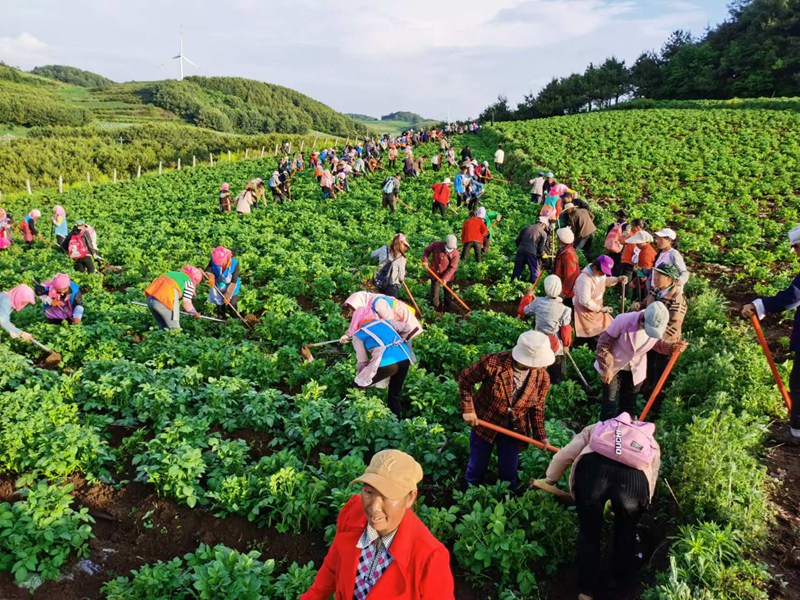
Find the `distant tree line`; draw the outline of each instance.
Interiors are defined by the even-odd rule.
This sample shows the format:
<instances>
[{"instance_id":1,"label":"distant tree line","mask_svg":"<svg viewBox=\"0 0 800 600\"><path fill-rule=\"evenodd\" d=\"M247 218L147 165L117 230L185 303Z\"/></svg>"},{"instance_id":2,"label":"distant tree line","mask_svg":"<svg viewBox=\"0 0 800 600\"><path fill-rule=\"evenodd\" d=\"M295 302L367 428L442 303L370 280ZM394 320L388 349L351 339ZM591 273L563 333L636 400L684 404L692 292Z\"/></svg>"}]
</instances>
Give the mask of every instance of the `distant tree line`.
<instances>
[{"instance_id":1,"label":"distant tree line","mask_svg":"<svg viewBox=\"0 0 800 600\"><path fill-rule=\"evenodd\" d=\"M30 72L33 74L70 84L90 88L104 88L114 83L112 80L95 73L74 67L62 65L45 65L33 68Z\"/></svg>"},{"instance_id":2,"label":"distant tree line","mask_svg":"<svg viewBox=\"0 0 800 600\"><path fill-rule=\"evenodd\" d=\"M730 14L727 20L697 40L683 30L674 31L659 52L649 51L642 53L630 67L613 56L598 65L590 64L583 73L575 73L567 77L555 78L536 94L528 94L513 110L503 94L480 114L479 119L484 122L536 118L578 113L611 107L622 99L639 98L658 100L682 100L800 96L800 0L736 0L729 6Z\"/></svg>"}]
</instances>

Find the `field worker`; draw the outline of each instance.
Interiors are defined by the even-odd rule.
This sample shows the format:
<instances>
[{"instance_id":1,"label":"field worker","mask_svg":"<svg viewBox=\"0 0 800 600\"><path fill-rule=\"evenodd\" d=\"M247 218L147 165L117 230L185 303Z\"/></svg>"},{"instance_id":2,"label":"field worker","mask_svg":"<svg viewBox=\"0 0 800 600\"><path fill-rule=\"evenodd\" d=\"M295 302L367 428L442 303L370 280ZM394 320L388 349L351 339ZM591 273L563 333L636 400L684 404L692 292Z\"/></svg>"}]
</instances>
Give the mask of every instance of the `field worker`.
<instances>
[{"instance_id":1,"label":"field worker","mask_svg":"<svg viewBox=\"0 0 800 600\"><path fill-rule=\"evenodd\" d=\"M544 177L545 173L540 171L537 177L529 180L529 182L532 186L530 190L532 203L537 204L542 204L542 201L544 190L543 191L545 181Z\"/></svg>"},{"instance_id":2,"label":"field worker","mask_svg":"<svg viewBox=\"0 0 800 600\"><path fill-rule=\"evenodd\" d=\"M438 212L444 220L446 217L446 209L449 204L450 198L450 189L451 181L449 178L445 178L441 183L434 184L430 186L433 194L432 214L435 216Z\"/></svg>"},{"instance_id":3,"label":"field worker","mask_svg":"<svg viewBox=\"0 0 800 600\"><path fill-rule=\"evenodd\" d=\"M219 210L223 213L232 211L231 210L232 197L230 193L229 183L226 182L222 184L220 188L219 199Z\"/></svg>"},{"instance_id":4,"label":"field worker","mask_svg":"<svg viewBox=\"0 0 800 600\"><path fill-rule=\"evenodd\" d=\"M649 305L647 309L619 314L600 336L597 343L595 369L600 375L602 386L601 420L611 418L623 411L636 414L636 399L640 388L649 375L647 369L647 353L652 350L668 355L686 348L688 344L682 340L668 342L662 339L668 326L670 315L665 305L658 301Z\"/></svg>"},{"instance_id":5,"label":"field worker","mask_svg":"<svg viewBox=\"0 0 800 600\"><path fill-rule=\"evenodd\" d=\"M390 169L394 170L396 167L397 156L398 154L397 148L394 144L389 147L388 154L388 164Z\"/></svg>"},{"instance_id":6,"label":"field worker","mask_svg":"<svg viewBox=\"0 0 800 600\"><path fill-rule=\"evenodd\" d=\"M476 211L477 206L485 192L485 186L476 179L471 180L467 191L468 207L468 211Z\"/></svg>"},{"instance_id":7,"label":"field worker","mask_svg":"<svg viewBox=\"0 0 800 600\"><path fill-rule=\"evenodd\" d=\"M389 598L401 600L454 600L454 582L450 566L450 556L445 546L434 537L413 511L418 492L417 487L423 477L422 467L409 455L394 448L377 452L363 474L354 481L362 484L360 495L353 495L339 512L334 540L310 589L300 596L300 600L327 600L333 596L338 599L357 600Z\"/></svg>"},{"instance_id":8,"label":"field worker","mask_svg":"<svg viewBox=\"0 0 800 600\"><path fill-rule=\"evenodd\" d=\"M419 177L420 175L424 174L424 163L426 159L425 157L419 157L414 160L415 177Z\"/></svg>"},{"instance_id":9,"label":"field worker","mask_svg":"<svg viewBox=\"0 0 800 600\"><path fill-rule=\"evenodd\" d=\"M497 447L499 476L501 481L508 481L513 491L518 485L519 453L527 444L478 425L479 419L536 439L548 444L544 422L545 402L550 383L546 368L554 363L555 357L546 334L536 331L526 331L520 335L512 351L485 355L479 361L462 371L458 376L460 407L463 420L473 428L470 434L470 454L465 476L466 485L482 485L493 447Z\"/></svg>"},{"instance_id":10,"label":"field worker","mask_svg":"<svg viewBox=\"0 0 800 600\"><path fill-rule=\"evenodd\" d=\"M403 174L407 177L417 177L417 172L415 162L412 155L407 154L404 160L403 170Z\"/></svg>"},{"instance_id":11,"label":"field worker","mask_svg":"<svg viewBox=\"0 0 800 600\"><path fill-rule=\"evenodd\" d=\"M36 300L36 296L33 289L27 285L21 284L5 292L0 292L0 326L13 338L19 338L26 342L30 343L33 338L31 334L21 330L14 325L11 321L11 316L12 312L22 310L25 306L35 304Z\"/></svg>"},{"instance_id":12,"label":"field worker","mask_svg":"<svg viewBox=\"0 0 800 600\"><path fill-rule=\"evenodd\" d=\"M348 331L353 333L343 335L339 341L345 343L350 339L357 355L357 374L354 381L359 388L373 387L382 388L388 387L387 403L389 408L398 419L402 419L402 388L410 366L414 360L414 356L404 337L392 326L391 322L378 317L371 306L362 306L354 311Z\"/></svg>"},{"instance_id":13,"label":"field worker","mask_svg":"<svg viewBox=\"0 0 800 600\"><path fill-rule=\"evenodd\" d=\"M643 301L634 303L631 307L633 311L645 309L655 302L660 302L665 305L669 313L669 320L662 339L667 342L675 342L681 339L683 322L687 311L687 304L682 289L678 284L679 273L673 264L662 264L654 269L654 284ZM648 378L642 389L643 395L648 396L665 370L670 357L651 349L647 356L647 368ZM650 412L653 420L658 416L663 396L663 391L655 400Z\"/></svg>"},{"instance_id":14,"label":"field worker","mask_svg":"<svg viewBox=\"0 0 800 600\"><path fill-rule=\"evenodd\" d=\"M545 175L545 180L542 187L543 193L543 197L547 196L551 188L557 184L554 178L554 173L548 171Z\"/></svg>"},{"instance_id":15,"label":"field worker","mask_svg":"<svg viewBox=\"0 0 800 600\"><path fill-rule=\"evenodd\" d=\"M615 221L609 225L607 229L604 246L607 255L611 257L614 262L614 267L612 271L615 276L622 274L622 265L621 260L624 247L624 240L628 234L629 225L627 221L628 213L624 209L620 209L615 214Z\"/></svg>"},{"instance_id":16,"label":"field worker","mask_svg":"<svg viewBox=\"0 0 800 600\"><path fill-rule=\"evenodd\" d=\"M319 181L324 200L327 198L336 199L336 194L334 188L334 178L330 169L324 168Z\"/></svg>"},{"instance_id":17,"label":"field worker","mask_svg":"<svg viewBox=\"0 0 800 600\"><path fill-rule=\"evenodd\" d=\"M272 194L273 200L282 204L283 204L285 199L284 197L281 179L279 171L274 171L268 182L268 186L270 189Z\"/></svg>"},{"instance_id":18,"label":"field worker","mask_svg":"<svg viewBox=\"0 0 800 600\"><path fill-rule=\"evenodd\" d=\"M602 592L607 592L609 598L628 598L626 590L633 582L640 564L636 548L636 527L641 517L649 507L655 491L660 467L660 448L654 437L655 427L653 423L631 428L631 415L621 414L615 419L590 425L584 429L554 455L546 472L545 482L554 486L567 468L572 465L569 484L570 492L575 500L579 522L579 531L577 541L577 576L580 593L577 600L592 600ZM609 567L604 568L601 553L601 538L604 526L604 508L610 502L614 517L613 542L606 545L613 549ZM621 431L621 454L617 454L613 437L618 427ZM605 587L600 579L607 568L611 577Z\"/></svg>"},{"instance_id":19,"label":"field worker","mask_svg":"<svg viewBox=\"0 0 800 600\"><path fill-rule=\"evenodd\" d=\"M792 407L790 421L790 435L788 439L794 443L800 442L800 308L796 308L790 342L790 351L794 353L794 360L789 382L789 391L792 402ZM767 314L779 313L800 306L800 274L792 282L789 287L774 296L759 298L743 307L742 314L746 319L754 315L761 319ZM800 224L789 231L789 242L795 255L800 257Z\"/></svg>"},{"instance_id":20,"label":"field worker","mask_svg":"<svg viewBox=\"0 0 800 600\"><path fill-rule=\"evenodd\" d=\"M534 329L548 336L551 348L555 354L555 362L547 368L551 384L557 384L561 382L563 354L572 344L571 308L565 306L561 297L562 289L561 281L558 276L550 274L544 280L545 297L536 297L524 307L523 312L526 316L534 316L535 320Z\"/></svg>"},{"instance_id":21,"label":"field worker","mask_svg":"<svg viewBox=\"0 0 800 600\"><path fill-rule=\"evenodd\" d=\"M644 230L644 221L641 219L633 219L630 223L628 231L623 237L623 248L621 256L621 269L620 274L626 276L630 279L633 279L633 256L634 252L637 248L635 244L628 244L628 240L640 231Z\"/></svg>"},{"instance_id":22,"label":"field worker","mask_svg":"<svg viewBox=\"0 0 800 600\"><path fill-rule=\"evenodd\" d=\"M588 210L584 208L578 208L571 202L564 205L564 212L566 215L568 226L573 230L575 237L574 246L576 250L582 250L584 255L588 257L592 250L593 237L597 228L594 222L594 215Z\"/></svg>"},{"instance_id":23,"label":"field worker","mask_svg":"<svg viewBox=\"0 0 800 600\"><path fill-rule=\"evenodd\" d=\"M556 231L556 236L558 240L559 248L556 253L553 270L555 275L558 276L562 284L562 289L561 296L564 302L565 306L572 308L573 304L574 290L575 283L580 273L579 259L573 245L574 239L574 234L570 228L561 228Z\"/></svg>"},{"instance_id":24,"label":"field worker","mask_svg":"<svg viewBox=\"0 0 800 600\"><path fill-rule=\"evenodd\" d=\"M684 260L677 248L676 232L669 228L664 228L654 233L656 247L659 252L655 260L654 267L666 263L673 264L677 269L679 273L679 286L684 287L688 281L689 277L689 273ZM653 278L651 274L650 284L651 288L653 284Z\"/></svg>"},{"instance_id":25,"label":"field worker","mask_svg":"<svg viewBox=\"0 0 800 600\"><path fill-rule=\"evenodd\" d=\"M358 177L366 175L366 168L364 159L359 155L356 159L354 163L353 172L353 177Z\"/></svg>"},{"instance_id":26,"label":"field worker","mask_svg":"<svg viewBox=\"0 0 800 600\"><path fill-rule=\"evenodd\" d=\"M67 222L65 209L59 205L53 207L54 216L51 220L53 226L53 230L57 244L60 248L62 246L69 232Z\"/></svg>"},{"instance_id":27,"label":"field worker","mask_svg":"<svg viewBox=\"0 0 800 600\"><path fill-rule=\"evenodd\" d=\"M251 181L252 186L253 184L254 194L254 208L258 208L262 201L265 208L267 206L266 189L262 178L257 178Z\"/></svg>"},{"instance_id":28,"label":"field worker","mask_svg":"<svg viewBox=\"0 0 800 600\"><path fill-rule=\"evenodd\" d=\"M32 209L23 219L19 226L23 234L23 239L26 244L26 249L32 246L34 239L38 239L44 243L44 239L36 226L36 222L41 216L41 212L37 209Z\"/></svg>"},{"instance_id":29,"label":"field worker","mask_svg":"<svg viewBox=\"0 0 800 600\"><path fill-rule=\"evenodd\" d=\"M494 156L494 161L496 170L500 170L504 162L504 151L502 145L499 144Z\"/></svg>"},{"instance_id":30,"label":"field worker","mask_svg":"<svg viewBox=\"0 0 800 600\"><path fill-rule=\"evenodd\" d=\"M563 203L561 199L557 194L545 194L544 201L540 210L539 216L546 218L550 221L558 221L561 215L563 208Z\"/></svg>"},{"instance_id":31,"label":"field worker","mask_svg":"<svg viewBox=\"0 0 800 600\"><path fill-rule=\"evenodd\" d=\"M172 271L158 277L145 289L144 293L147 299L147 305L156 321L159 329L180 329L180 312L181 308L195 318L200 318L200 313L194 308L193 301L197 286L203 281L203 271L191 265L187 265L180 271Z\"/></svg>"},{"instance_id":32,"label":"field worker","mask_svg":"<svg viewBox=\"0 0 800 600\"><path fill-rule=\"evenodd\" d=\"M473 159L470 146L466 145L462 150L460 156L461 154L461 160L464 161L470 161Z\"/></svg>"},{"instance_id":33,"label":"field worker","mask_svg":"<svg viewBox=\"0 0 800 600\"><path fill-rule=\"evenodd\" d=\"M4 209L0 208L0 250L6 249L13 244L13 236L12 221Z\"/></svg>"},{"instance_id":34,"label":"field worker","mask_svg":"<svg viewBox=\"0 0 800 600\"><path fill-rule=\"evenodd\" d=\"M631 255L633 271L635 277L632 283L636 294L640 301L648 291L651 272L655 264L656 252L652 245L654 240L652 235L642 229L625 240L625 244L635 247Z\"/></svg>"},{"instance_id":35,"label":"field worker","mask_svg":"<svg viewBox=\"0 0 800 600\"><path fill-rule=\"evenodd\" d=\"M96 267L94 261L99 255L97 249L97 235L94 229L87 224L82 220L78 220L65 241L66 245L65 250L69 258L73 259L74 269L78 272L86 272L93 275L96 271Z\"/></svg>"},{"instance_id":36,"label":"field worker","mask_svg":"<svg viewBox=\"0 0 800 600\"><path fill-rule=\"evenodd\" d=\"M586 339L590 347L594 348L597 338L612 322L611 307L605 307L603 303L606 289L620 283L627 283L624 277L611 277L613 262L607 255L602 255L581 271L576 280L574 288L573 307L575 314L575 325L576 337Z\"/></svg>"},{"instance_id":37,"label":"field worker","mask_svg":"<svg viewBox=\"0 0 800 600\"><path fill-rule=\"evenodd\" d=\"M343 305L347 311L351 311L350 318L350 326L339 342L344 343L352 339L360 324L354 319L354 312L360 308L367 307L373 312L373 318L386 320L402 337L410 347L412 339L422 334L423 328L416 315L414 309L405 303L393 297L361 291L352 294L344 301Z\"/></svg>"},{"instance_id":38,"label":"field worker","mask_svg":"<svg viewBox=\"0 0 800 600\"><path fill-rule=\"evenodd\" d=\"M65 321L73 325L81 323L84 312L83 299L80 287L77 283L71 281L67 274L58 274L50 280L36 286L35 293L43 302L45 316L50 324L61 324Z\"/></svg>"},{"instance_id":39,"label":"field worker","mask_svg":"<svg viewBox=\"0 0 800 600\"><path fill-rule=\"evenodd\" d=\"M475 258L478 263L481 261L481 254L485 238L489 233L488 229L483 219L477 216L476 211L470 211L469 216L463 223L461 235L462 247L461 255L466 262L470 248L474 251Z\"/></svg>"},{"instance_id":40,"label":"field worker","mask_svg":"<svg viewBox=\"0 0 800 600\"><path fill-rule=\"evenodd\" d=\"M486 161L484 161L481 166L482 166L480 173L479 181L484 184L495 178L489 168L489 163Z\"/></svg>"},{"instance_id":41,"label":"field worker","mask_svg":"<svg viewBox=\"0 0 800 600\"><path fill-rule=\"evenodd\" d=\"M216 305L217 318L224 319L228 312L235 316L234 310L238 310L238 300L241 284L239 272L239 261L233 257L232 251L222 246L218 246L211 252L211 259L205 270L205 275L210 287L208 302ZM234 309L229 311L227 307Z\"/></svg>"},{"instance_id":42,"label":"field worker","mask_svg":"<svg viewBox=\"0 0 800 600\"><path fill-rule=\"evenodd\" d=\"M294 163L294 169L299 172L302 172L304 169L304 158L303 153L298 153L296 156Z\"/></svg>"},{"instance_id":43,"label":"field worker","mask_svg":"<svg viewBox=\"0 0 800 600\"><path fill-rule=\"evenodd\" d=\"M484 207L479 207L476 214L485 224L487 228L487 232L483 240L483 245L482 249L483 253L488 253L494 225L498 223L502 220L502 215L496 212L489 211Z\"/></svg>"},{"instance_id":44,"label":"field worker","mask_svg":"<svg viewBox=\"0 0 800 600\"><path fill-rule=\"evenodd\" d=\"M436 154L431 157L431 161L432 171L436 172L440 171L442 164L442 158L441 154Z\"/></svg>"},{"instance_id":45,"label":"field worker","mask_svg":"<svg viewBox=\"0 0 800 600\"><path fill-rule=\"evenodd\" d=\"M456 166L457 164L455 158L455 149L451 147L447 150L446 155L447 161L450 166Z\"/></svg>"},{"instance_id":46,"label":"field worker","mask_svg":"<svg viewBox=\"0 0 800 600\"><path fill-rule=\"evenodd\" d=\"M454 279L459 263L459 252L457 248L457 239L455 235L449 233L444 241L434 242L425 248L422 261L425 266L430 268L437 276L449 286ZM446 290L441 290L442 286L439 281L431 277L430 301L435 310L440 310L440 290L444 295L443 309L449 312L452 308L452 299Z\"/></svg>"},{"instance_id":47,"label":"field worker","mask_svg":"<svg viewBox=\"0 0 800 600\"><path fill-rule=\"evenodd\" d=\"M530 282L534 283L538 277L539 269L539 262L546 252L548 237L549 220L541 216L536 223L522 228L515 241L517 247L511 280L520 279L525 268L527 266L530 272Z\"/></svg>"},{"instance_id":48,"label":"field worker","mask_svg":"<svg viewBox=\"0 0 800 600\"><path fill-rule=\"evenodd\" d=\"M251 207L256 203L254 190L252 184L248 183L245 188L236 198L236 210L239 215L251 214Z\"/></svg>"},{"instance_id":49,"label":"field worker","mask_svg":"<svg viewBox=\"0 0 800 600\"><path fill-rule=\"evenodd\" d=\"M455 175L454 186L457 198L457 207L459 207L467 202L466 194L470 179L469 178L466 167L461 167L459 173Z\"/></svg>"},{"instance_id":50,"label":"field worker","mask_svg":"<svg viewBox=\"0 0 800 600\"><path fill-rule=\"evenodd\" d=\"M382 208L389 208L391 212L396 212L396 202L399 195L400 188L403 175L399 172L395 176L386 178L383 182L382 187Z\"/></svg>"},{"instance_id":51,"label":"field worker","mask_svg":"<svg viewBox=\"0 0 800 600\"><path fill-rule=\"evenodd\" d=\"M379 248L371 253L371 257L378 260L378 267L373 278L375 285L382 294L397 297L399 289L406 277L406 254L410 246L406 237L403 233L398 233L393 237L392 242Z\"/></svg>"}]
</instances>

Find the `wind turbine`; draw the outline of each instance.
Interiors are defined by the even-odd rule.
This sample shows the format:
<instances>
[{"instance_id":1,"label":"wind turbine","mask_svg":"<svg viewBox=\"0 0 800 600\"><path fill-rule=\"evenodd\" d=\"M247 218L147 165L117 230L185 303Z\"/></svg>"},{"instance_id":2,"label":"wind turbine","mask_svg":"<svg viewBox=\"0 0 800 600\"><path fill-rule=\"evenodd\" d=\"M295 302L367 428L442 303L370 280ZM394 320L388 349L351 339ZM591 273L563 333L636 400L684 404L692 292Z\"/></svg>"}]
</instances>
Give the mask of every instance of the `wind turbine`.
<instances>
[{"instance_id":1,"label":"wind turbine","mask_svg":"<svg viewBox=\"0 0 800 600\"><path fill-rule=\"evenodd\" d=\"M186 57L183 52L183 40L182 29L180 32L180 49L179 54L171 58L179 60L180 66L180 74L179 81L182 81L184 77L184 67L183 62L185 61L199 69L199 66Z\"/></svg>"}]
</instances>

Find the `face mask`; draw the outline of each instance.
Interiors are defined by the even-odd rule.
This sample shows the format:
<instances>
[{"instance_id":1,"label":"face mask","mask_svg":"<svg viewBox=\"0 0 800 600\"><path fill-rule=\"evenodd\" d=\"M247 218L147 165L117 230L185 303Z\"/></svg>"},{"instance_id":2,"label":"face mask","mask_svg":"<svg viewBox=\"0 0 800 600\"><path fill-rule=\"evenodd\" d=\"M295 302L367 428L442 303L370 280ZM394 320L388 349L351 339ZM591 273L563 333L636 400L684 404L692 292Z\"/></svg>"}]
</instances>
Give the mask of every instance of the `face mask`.
<instances>
[{"instance_id":1,"label":"face mask","mask_svg":"<svg viewBox=\"0 0 800 600\"><path fill-rule=\"evenodd\" d=\"M455 249L451 248L447 248L444 250L448 253L450 253Z\"/></svg>"},{"instance_id":2,"label":"face mask","mask_svg":"<svg viewBox=\"0 0 800 600\"><path fill-rule=\"evenodd\" d=\"M663 289L655 288L657 295L658 298L662 298L668 295L672 290L674 286L674 284Z\"/></svg>"}]
</instances>

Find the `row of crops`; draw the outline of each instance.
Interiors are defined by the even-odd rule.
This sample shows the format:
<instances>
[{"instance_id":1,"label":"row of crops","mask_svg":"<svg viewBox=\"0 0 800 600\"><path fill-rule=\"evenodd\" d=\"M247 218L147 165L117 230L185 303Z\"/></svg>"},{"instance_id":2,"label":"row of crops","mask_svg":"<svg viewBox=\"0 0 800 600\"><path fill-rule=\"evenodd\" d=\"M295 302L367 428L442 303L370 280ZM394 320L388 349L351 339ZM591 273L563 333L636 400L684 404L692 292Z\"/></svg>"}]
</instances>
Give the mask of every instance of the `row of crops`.
<instances>
[{"instance_id":1,"label":"row of crops","mask_svg":"<svg viewBox=\"0 0 800 600\"><path fill-rule=\"evenodd\" d=\"M301 344L339 337L347 326L338 304L372 277L369 252L405 231L415 258L429 242L459 230L464 216L430 217L431 172L402 184L401 197L413 210L380 211L380 177L357 181L333 202L324 202L311 172L296 178L293 204L270 206L244 218L216 211L216 191L223 180L239 190L247 180L273 171L274 158L203 167L123 183L76 188L58 199L72 220L81 217L98 229L102 254L125 269L119 274L74 275L85 291L86 314L80 327L49 327L34 308L22 312L14 322L63 353L61 372L42 371L29 364L30 348L17 341L0 345L0 469L28 488L0 508L0 572L9 572L0 589L55 578L86 556L102 566L102 558L87 543L93 523L60 481L77 471L98 485L122 485L129 476L182 506L228 518L246 518L267 537L315 532L331 541L336 514L355 489L348 484L377 450L395 446L414 455L425 471L419 514L434 534L451 548L456 568L480 598L547 598L559 571L573 560L576 516L539 491L512 496L503 484L458 491L468 452L468 433L458 412L456 374L485 353L507 350L527 325L502 311L516 302L526 286L508 281L517 230L536 216L523 187L491 184L483 204L504 215L491 251L482 262L461 265L456 284L474 310L468 319L449 314L439 318L422 302L427 331L414 345L421 364L410 371L405 390L408 420L396 421L379 392L351 389L356 360L347 354L304 364L297 353ZM678 534L666 558L662 551L649 570L648 598L766 598L767 571L748 557L764 545L769 526L768 479L758 459L770 419L783 414L755 342L727 320L721 296L698 277L687 289L690 308L684 332L691 345L678 364L659 424L664 464L652 520L653 531ZM313 577L315 565L293 564L247 547L202 546L192 553L112 578L103 590L106 597L296 598ZM252 332L234 321L221 326L188 320L181 332L155 332L150 314L131 304L155 276L188 262L203 266L218 243L235 249L244 277L241 308L260 317ZM572 379L552 388L547 402L548 434L555 446L565 444L577 428L596 419L599 411ZM15 246L0 255L0 289L70 269L68 259L43 246L26 252ZM523 453L521 479L541 476L550 457L534 448ZM496 132L464 138L481 159L493 155ZM419 300L427 296L421 265L410 259L408 285ZM40 196L16 198L6 207L16 214L53 204ZM573 354L594 388L593 355L584 347ZM255 448L244 432L262 432L269 449ZM560 173L568 157L544 163L538 154L533 160ZM674 123L655 114L666 139ZM673 224L671 207L662 220L652 215L653 225ZM657 197L633 210L659 210ZM599 211L598 221L609 222L609 213Z\"/></svg>"}]
</instances>

